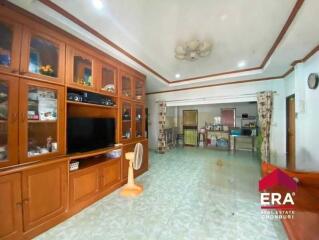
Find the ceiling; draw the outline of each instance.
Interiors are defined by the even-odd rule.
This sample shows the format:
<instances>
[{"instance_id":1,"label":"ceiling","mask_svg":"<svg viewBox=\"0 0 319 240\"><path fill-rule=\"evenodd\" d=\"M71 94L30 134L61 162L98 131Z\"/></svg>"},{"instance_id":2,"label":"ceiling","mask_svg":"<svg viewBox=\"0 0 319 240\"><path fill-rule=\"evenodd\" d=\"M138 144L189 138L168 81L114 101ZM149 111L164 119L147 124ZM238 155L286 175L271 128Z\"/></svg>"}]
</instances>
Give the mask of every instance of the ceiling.
<instances>
[{"instance_id":1,"label":"ceiling","mask_svg":"<svg viewBox=\"0 0 319 240\"><path fill-rule=\"evenodd\" d=\"M319 43L319 26L316 22L319 5L319 0L254 0L169 0L156 1L142 0L100 0L103 6L100 10L95 7L92 0L75 0L71 1L57 0L50 1L72 15L85 24L91 29L96 31L116 45L115 48L94 35L57 11L38 1L30 0L11 0L11 2L47 20L132 66L147 75L147 92L153 92L231 82L260 78L265 78L282 75L289 69L292 62L303 57ZM191 39L208 40L213 43L213 49L211 55L193 62L181 61L174 58L174 50L177 44ZM238 63L244 61L246 65L239 67ZM174 76L178 73L182 77L178 79Z\"/></svg>"}]
</instances>

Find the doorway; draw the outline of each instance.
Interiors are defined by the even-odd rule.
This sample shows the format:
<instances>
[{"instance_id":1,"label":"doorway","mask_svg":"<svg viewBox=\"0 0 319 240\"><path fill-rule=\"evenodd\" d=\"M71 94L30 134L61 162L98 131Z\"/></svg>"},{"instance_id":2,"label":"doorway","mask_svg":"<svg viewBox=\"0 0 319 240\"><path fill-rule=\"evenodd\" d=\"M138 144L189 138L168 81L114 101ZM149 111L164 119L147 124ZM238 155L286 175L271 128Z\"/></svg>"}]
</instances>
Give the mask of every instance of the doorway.
<instances>
[{"instance_id":1,"label":"doorway","mask_svg":"<svg viewBox=\"0 0 319 240\"><path fill-rule=\"evenodd\" d=\"M183 141L185 146L197 146L198 144L198 111L196 110L183 110L183 136L184 140Z\"/></svg>"},{"instance_id":2,"label":"doorway","mask_svg":"<svg viewBox=\"0 0 319 240\"><path fill-rule=\"evenodd\" d=\"M291 170L295 170L295 155L296 157L295 150L295 101L295 95L290 95L292 96L287 97L286 102L287 123L287 137L286 135L287 143L287 168Z\"/></svg>"}]
</instances>

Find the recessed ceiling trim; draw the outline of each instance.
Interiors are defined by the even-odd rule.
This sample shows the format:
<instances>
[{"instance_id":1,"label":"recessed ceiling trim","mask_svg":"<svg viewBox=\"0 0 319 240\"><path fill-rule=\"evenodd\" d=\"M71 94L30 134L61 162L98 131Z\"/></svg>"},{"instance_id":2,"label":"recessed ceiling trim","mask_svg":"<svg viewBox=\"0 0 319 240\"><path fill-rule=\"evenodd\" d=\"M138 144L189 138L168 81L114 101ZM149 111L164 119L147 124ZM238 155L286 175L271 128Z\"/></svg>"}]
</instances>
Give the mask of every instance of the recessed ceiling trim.
<instances>
[{"instance_id":1,"label":"recessed ceiling trim","mask_svg":"<svg viewBox=\"0 0 319 240\"><path fill-rule=\"evenodd\" d=\"M203 88L220 86L227 85L239 84L246 83L256 82L260 81L264 81L280 79L284 78L292 72L294 71L294 68L292 66L289 70L282 75L281 76L267 77L254 79L244 80L235 81L219 83L206 85L204 86L198 86L185 88L168 90L153 92L147 93L146 95L160 94L161 93L174 92L187 90L198 89Z\"/></svg>"},{"instance_id":2,"label":"recessed ceiling trim","mask_svg":"<svg viewBox=\"0 0 319 240\"><path fill-rule=\"evenodd\" d=\"M38 0L43 4L52 9L81 27L109 45L137 63L150 72L171 86L175 83L185 82L205 78L221 76L229 74L233 74L252 71L256 70L260 70L264 68L283 38L304 2L304 0L297 0L288 18L278 36L275 41L272 45L260 66L245 69L228 71L224 72L211 74L200 76L183 79L175 81L173 80L169 80L149 66L142 61L135 57L127 51L122 48L109 39L98 32L62 8L56 4L49 0Z\"/></svg>"},{"instance_id":3,"label":"recessed ceiling trim","mask_svg":"<svg viewBox=\"0 0 319 240\"><path fill-rule=\"evenodd\" d=\"M301 59L296 60L291 63L291 65L292 67L287 70L283 75L279 76L262 78L253 79L236 81L222 83L206 85L202 86L191 87L185 88L168 90L162 91L153 92L145 93L148 95L164 93L169 92L180 91L194 89L212 87L226 85L236 84L252 82L265 81L270 80L281 79L287 77L290 73L294 71L294 68L296 64L305 62L318 52L319 52L319 45L317 45L304 57Z\"/></svg>"}]
</instances>

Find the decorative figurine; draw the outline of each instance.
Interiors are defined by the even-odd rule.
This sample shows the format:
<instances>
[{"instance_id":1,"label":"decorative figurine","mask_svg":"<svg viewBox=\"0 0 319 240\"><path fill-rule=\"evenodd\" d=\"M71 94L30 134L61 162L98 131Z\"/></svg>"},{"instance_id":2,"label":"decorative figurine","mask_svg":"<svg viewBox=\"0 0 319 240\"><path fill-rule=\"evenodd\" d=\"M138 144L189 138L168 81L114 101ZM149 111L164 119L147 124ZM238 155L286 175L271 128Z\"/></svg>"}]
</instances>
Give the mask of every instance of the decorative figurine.
<instances>
[{"instance_id":1,"label":"decorative figurine","mask_svg":"<svg viewBox=\"0 0 319 240\"><path fill-rule=\"evenodd\" d=\"M47 139L47 150L50 152L52 152L52 143L53 139L50 135Z\"/></svg>"}]
</instances>

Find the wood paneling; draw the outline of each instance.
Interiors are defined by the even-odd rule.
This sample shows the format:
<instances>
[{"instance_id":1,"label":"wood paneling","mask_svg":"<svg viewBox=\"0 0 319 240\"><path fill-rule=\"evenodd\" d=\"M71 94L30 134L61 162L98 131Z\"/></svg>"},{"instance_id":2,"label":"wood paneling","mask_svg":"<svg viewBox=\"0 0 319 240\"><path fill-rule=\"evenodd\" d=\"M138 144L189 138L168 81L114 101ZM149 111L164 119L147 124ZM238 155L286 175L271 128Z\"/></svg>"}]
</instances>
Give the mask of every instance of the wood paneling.
<instances>
[{"instance_id":1,"label":"wood paneling","mask_svg":"<svg viewBox=\"0 0 319 240\"><path fill-rule=\"evenodd\" d=\"M5 239L20 239L22 235L22 214L21 191L21 178L19 173L9 175L0 177L0 234L0 238L4 240Z\"/></svg>"},{"instance_id":2,"label":"wood paneling","mask_svg":"<svg viewBox=\"0 0 319 240\"><path fill-rule=\"evenodd\" d=\"M26 231L44 222L49 220L65 211L67 206L68 169L68 165L66 160L65 162L54 164L49 164L45 166L29 170L22 172L22 185L23 207L24 229Z\"/></svg>"},{"instance_id":3,"label":"wood paneling","mask_svg":"<svg viewBox=\"0 0 319 240\"><path fill-rule=\"evenodd\" d=\"M100 171L100 176L101 180L100 187L101 190L104 190L121 181L121 159L114 159L108 161L104 164L99 167Z\"/></svg>"},{"instance_id":4,"label":"wood paneling","mask_svg":"<svg viewBox=\"0 0 319 240\"><path fill-rule=\"evenodd\" d=\"M99 170L97 167L93 166L92 167L78 171L72 172L70 175L70 208L71 208L82 202L83 202L93 197L98 193L99 189Z\"/></svg>"}]
</instances>

